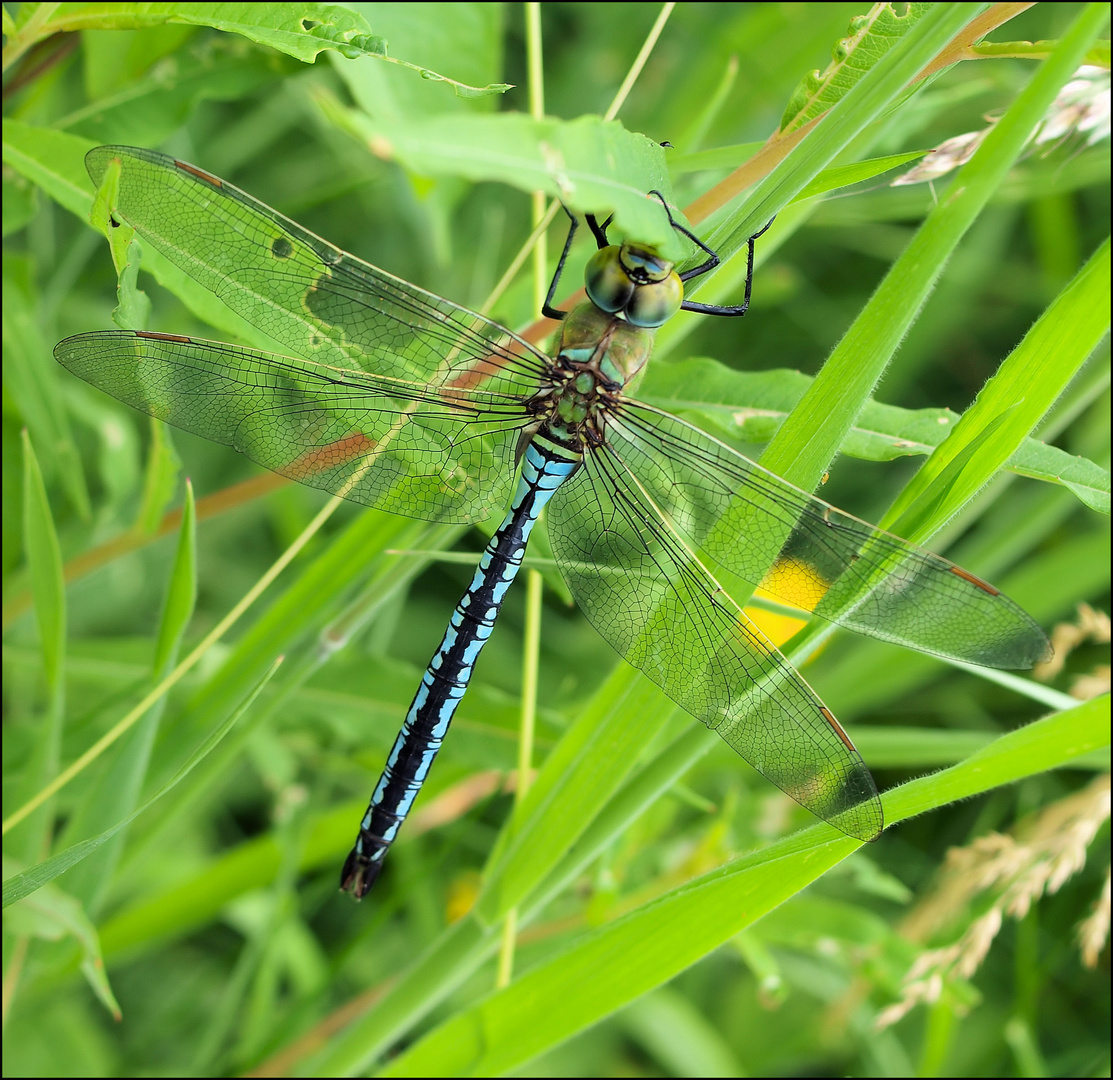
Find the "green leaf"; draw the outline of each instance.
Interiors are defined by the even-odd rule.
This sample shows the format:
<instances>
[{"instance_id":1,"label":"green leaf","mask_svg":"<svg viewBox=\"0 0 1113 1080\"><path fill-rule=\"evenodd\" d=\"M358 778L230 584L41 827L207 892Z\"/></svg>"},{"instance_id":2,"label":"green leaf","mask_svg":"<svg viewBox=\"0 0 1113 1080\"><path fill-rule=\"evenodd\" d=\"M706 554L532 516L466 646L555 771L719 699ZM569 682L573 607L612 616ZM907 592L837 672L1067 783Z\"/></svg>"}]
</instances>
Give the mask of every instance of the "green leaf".
<instances>
[{"instance_id":1,"label":"green leaf","mask_svg":"<svg viewBox=\"0 0 1113 1080\"><path fill-rule=\"evenodd\" d=\"M135 526L145 534L152 535L156 532L175 494L181 469L181 462L177 454L167 425L151 417L148 427L150 442L144 474L143 489L140 507ZM192 490L187 482L187 497L192 501Z\"/></svg>"},{"instance_id":2,"label":"green leaf","mask_svg":"<svg viewBox=\"0 0 1113 1080\"><path fill-rule=\"evenodd\" d=\"M174 666L181 642L193 614L197 595L196 536L196 515L192 484L187 479L178 544L160 622L152 671L155 682L165 677Z\"/></svg>"},{"instance_id":3,"label":"green leaf","mask_svg":"<svg viewBox=\"0 0 1113 1080\"><path fill-rule=\"evenodd\" d=\"M3 162L38 186L52 199L84 221L88 220L93 189L84 166L84 155L97 144L85 139L6 117L3 122Z\"/></svg>"},{"instance_id":4,"label":"green leaf","mask_svg":"<svg viewBox=\"0 0 1113 1080\"><path fill-rule=\"evenodd\" d=\"M850 23L848 35L832 46L832 62L824 72L814 71L804 78L794 92L785 110L780 126L782 132L794 130L821 115L842 99L853 86L931 9L932 5L925 3L908 3L898 12L891 3L874 4L868 14L857 16Z\"/></svg>"},{"instance_id":5,"label":"green leaf","mask_svg":"<svg viewBox=\"0 0 1113 1080\"><path fill-rule=\"evenodd\" d=\"M35 866L5 878L3 885L3 904L5 908L29 896L87 858L143 814L155 803L174 788L216 748L236 723L254 703L258 695L282 663L281 656L272 665L236 710L222 723L216 727L185 761L175 774L139 807L101 832L59 852Z\"/></svg>"},{"instance_id":6,"label":"green leaf","mask_svg":"<svg viewBox=\"0 0 1113 1080\"><path fill-rule=\"evenodd\" d=\"M3 192L3 235L7 237L21 229L32 219L38 210L38 190L25 179L12 171L5 170L2 178Z\"/></svg>"},{"instance_id":7,"label":"green leaf","mask_svg":"<svg viewBox=\"0 0 1113 1080\"><path fill-rule=\"evenodd\" d=\"M1058 53L1040 69L954 180L953 195L943 200L933 210L828 359L815 382L763 454L762 465L808 490L814 487L829 464L937 280L951 254L1026 145L1028 137L1101 28L1103 11L1091 6L1079 16ZM853 90L839 105L847 105L854 96ZM887 56L901 52L898 45ZM908 538L923 541L923 534Z\"/></svg>"},{"instance_id":8,"label":"green leaf","mask_svg":"<svg viewBox=\"0 0 1113 1080\"><path fill-rule=\"evenodd\" d=\"M666 158L671 176L677 176L692 172L734 169L748 160L761 149L764 143L760 142L745 143L682 154L671 154Z\"/></svg>"},{"instance_id":9,"label":"green leaf","mask_svg":"<svg viewBox=\"0 0 1113 1080\"><path fill-rule=\"evenodd\" d=\"M913 151L855 162L851 164L825 169L801 190L792 201L799 201L871 179L924 156L929 151Z\"/></svg>"},{"instance_id":10,"label":"green leaf","mask_svg":"<svg viewBox=\"0 0 1113 1080\"><path fill-rule=\"evenodd\" d=\"M627 131L621 123L587 115L572 121L536 120L518 113L443 115L423 120L372 118L357 110L343 109L325 97L321 103L332 118L358 136L380 159L401 161L409 170L425 176L447 174L477 180L498 180L528 192L542 190L575 211L605 216L613 212L620 230L644 243L658 246L667 257L679 257L683 249L658 200L646 194L653 189L670 195L663 147L645 136Z\"/></svg>"},{"instance_id":11,"label":"green leaf","mask_svg":"<svg viewBox=\"0 0 1113 1080\"><path fill-rule=\"evenodd\" d=\"M37 41L53 34L83 30L119 30L140 29L171 23L205 26L238 35L311 64L320 52L332 49L349 58L372 56L411 68L423 78L449 83L460 96L473 96L500 93L511 87L505 84L471 87L400 59L387 56L387 42L373 34L370 27L360 14L340 5L309 3L295 5L243 3L87 3L55 6L46 19L32 26L28 20L21 23L20 32L7 46L17 56Z\"/></svg>"},{"instance_id":12,"label":"green leaf","mask_svg":"<svg viewBox=\"0 0 1113 1080\"><path fill-rule=\"evenodd\" d=\"M675 363L651 365L640 391L643 398L658 407L696 419L700 426L733 445L769 443L812 384L813 379L795 371L738 372L710 359L695 358ZM869 400L848 432L839 453L858 459L883 462L906 456L929 455L947 439L960 421L959 415L945 408L906 409ZM1067 487L1086 505L1105 514L1110 512L1110 471L1089 460L1028 436L1004 466L1012 472Z\"/></svg>"},{"instance_id":13,"label":"green leaf","mask_svg":"<svg viewBox=\"0 0 1113 1080\"><path fill-rule=\"evenodd\" d=\"M30 265L13 254L6 259L3 289L3 357L6 391L42 455L48 482L57 482L65 491L70 504L81 519L87 522L93 516L80 455L76 446L56 367L46 359L50 351L42 333L41 322L33 296L34 287Z\"/></svg>"},{"instance_id":14,"label":"green leaf","mask_svg":"<svg viewBox=\"0 0 1113 1080\"><path fill-rule=\"evenodd\" d=\"M5 913L5 925L9 933L51 942L64 938L73 939L80 947L82 973L95 996L116 1020L121 1020L122 1012L109 983L102 958L96 927L78 901L56 887L50 887L31 899L26 899ZM17 876L14 861L5 856L4 863L5 883Z\"/></svg>"},{"instance_id":15,"label":"green leaf","mask_svg":"<svg viewBox=\"0 0 1113 1080\"><path fill-rule=\"evenodd\" d=\"M233 37L213 37L204 49L182 50L173 58L149 67L142 78L128 79L80 109L71 112L56 125L56 129L91 139L94 144L112 142L143 146L159 145L169 138L202 102L239 101L275 82L287 70L292 73L300 67L292 60L282 62L267 50L244 48L243 42ZM127 32L85 31L96 40L128 39ZM157 29L131 32L154 36Z\"/></svg>"},{"instance_id":16,"label":"green leaf","mask_svg":"<svg viewBox=\"0 0 1113 1080\"><path fill-rule=\"evenodd\" d=\"M946 441L911 482L887 514L884 526L915 539L930 535L966 503L1005 462L1010 460L1038 421L1046 413L1109 330L1110 315L1110 244L1108 238L1044 313L987 384Z\"/></svg>"},{"instance_id":17,"label":"green leaf","mask_svg":"<svg viewBox=\"0 0 1113 1080\"><path fill-rule=\"evenodd\" d=\"M13 780L9 797L13 806L24 806L58 773L65 706L66 600L60 548L43 479L29 435L25 428L21 434L23 461L22 510L23 550L27 563L46 685L46 706L39 713L27 761ZM6 850L28 862L35 861L49 845L52 831L53 805L49 800L18 821L18 830Z\"/></svg>"},{"instance_id":18,"label":"green leaf","mask_svg":"<svg viewBox=\"0 0 1113 1080\"><path fill-rule=\"evenodd\" d=\"M847 838L834 838L830 826L819 825L694 880L586 937L555 958L540 963L506 989L456 1013L376 1073L381 1076L496 1076L518 1069L528 1061L660 985L761 918L852 853L858 845ZM909 783L886 796L886 817L890 822L1053 768L1109 742L1108 695L999 738L992 745L951 770Z\"/></svg>"},{"instance_id":19,"label":"green leaf","mask_svg":"<svg viewBox=\"0 0 1113 1080\"><path fill-rule=\"evenodd\" d=\"M32 888L69 869L65 885L70 894L82 900L90 912L98 912L104 903L123 851L126 827L143 811L136 809L148 777L151 755L167 703L167 694L160 697L106 755L102 769L93 772L86 797L75 806L56 845L63 849L52 862L33 867L24 887ZM148 685L154 685L167 676L176 663L182 635L192 615L196 595L195 514L191 486L187 483L177 548L156 641L155 660Z\"/></svg>"},{"instance_id":20,"label":"green leaf","mask_svg":"<svg viewBox=\"0 0 1113 1080\"><path fill-rule=\"evenodd\" d=\"M1012 57L1029 57L1033 59L1046 59L1060 43L1054 40L1033 41L978 42L970 47L970 51L978 57L987 58ZM1083 64L1109 69L1111 60L1110 40L1096 41L1084 58Z\"/></svg>"},{"instance_id":21,"label":"green leaf","mask_svg":"<svg viewBox=\"0 0 1113 1080\"><path fill-rule=\"evenodd\" d=\"M60 694L63 687L62 674L65 652L66 602L61 553L42 476L28 433L23 431L24 470L24 550L26 554L47 684L52 696Z\"/></svg>"}]
</instances>

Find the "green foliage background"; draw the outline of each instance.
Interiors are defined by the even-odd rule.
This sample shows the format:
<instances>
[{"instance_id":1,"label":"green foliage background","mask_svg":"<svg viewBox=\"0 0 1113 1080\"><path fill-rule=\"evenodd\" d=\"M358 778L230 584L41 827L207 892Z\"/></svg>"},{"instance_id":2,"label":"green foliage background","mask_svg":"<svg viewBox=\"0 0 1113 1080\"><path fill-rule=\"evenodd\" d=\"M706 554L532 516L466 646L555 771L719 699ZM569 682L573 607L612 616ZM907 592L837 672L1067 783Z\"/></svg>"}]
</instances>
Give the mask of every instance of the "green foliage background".
<instances>
[{"instance_id":1,"label":"green foliage background","mask_svg":"<svg viewBox=\"0 0 1113 1080\"><path fill-rule=\"evenodd\" d=\"M517 814L496 779L515 767L525 600L512 595L420 803L440 814L411 822L375 892L359 907L336 891L337 874L382 761L485 536L344 506L170 694L9 834L5 939L7 1075L349 1075L380 1067L394 1075L1067 1075L1108 1073L1108 947L1095 971L1082 966L1075 937L1107 874L1107 824L1076 876L1001 932L979 970L882 1032L873 1025L925 943L902 934L953 846L1017 827L1108 770L1108 697L1071 711L1064 692L1106 659L1099 644L1075 649L1049 690L993 681L893 647L840 633L809 658L805 675L847 727L877 776L893 828L867 850L813 821L618 660L572 607L546 567L535 788ZM488 126L500 111L527 111L523 9L499 4L235 5L12 5L4 154L4 330L5 814L13 812L101 738L227 614L327 501L308 488L242 486L259 472L235 453L153 424L57 370L49 349L67 334L145 319L148 329L251 341L213 302L150 276L127 267L120 294L102 235L86 224L92 193L80 156L100 141L157 147L228 179L337 244L392 272L472 307L482 303L528 234L540 135L506 137ZM679 4L618 117L626 129L663 142L677 206L711 193L776 130L799 86L805 118L824 116L793 156L697 227L728 255L775 210L782 213L760 248L752 311L743 322L682 316L663 330L645 392L810 488L829 470L822 497L871 521L889 521L1004 589L1049 628L1084 601L1108 611L1108 583L1108 141L1087 149L1079 136L1013 161L1036 117L1039 72L1053 95L1054 55L963 60L911 93L900 90L982 6L912 4L906 52L863 49L846 74L858 97L803 82L866 7L852 4ZM545 112L566 121L605 110L660 10L651 4L543 4ZM987 113L1001 123L962 177L895 189L861 162L923 150L984 125ZM1039 4L992 32L995 41L1059 41L1100 62L1101 5ZM498 300L492 315L519 330L537 316L528 270ZM499 926L510 908L519 920L514 983L494 991ZM46 858L106 831L145 809L63 875ZM380 59L383 38L391 55L471 87L513 83L507 94L474 95ZM696 298L733 301L742 282L736 258ZM926 944L954 942L992 902L985 894ZM619 161L615 175L634 192L652 161ZM909 483L924 458L965 412L955 438ZM790 646L802 663L815 641L807 632ZM578 149L578 127L550 131Z\"/></svg>"}]
</instances>

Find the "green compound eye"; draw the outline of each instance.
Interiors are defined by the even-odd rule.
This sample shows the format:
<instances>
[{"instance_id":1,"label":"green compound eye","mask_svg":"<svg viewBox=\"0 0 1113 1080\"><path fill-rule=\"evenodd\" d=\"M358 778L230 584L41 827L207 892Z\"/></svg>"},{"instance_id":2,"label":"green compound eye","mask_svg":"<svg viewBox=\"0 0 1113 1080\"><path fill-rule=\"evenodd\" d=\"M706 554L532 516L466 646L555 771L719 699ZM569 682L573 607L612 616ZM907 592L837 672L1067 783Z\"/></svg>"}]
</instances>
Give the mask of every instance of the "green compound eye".
<instances>
[{"instance_id":1,"label":"green compound eye","mask_svg":"<svg viewBox=\"0 0 1113 1080\"><path fill-rule=\"evenodd\" d=\"M635 282L630 275L641 270L640 264L632 268L627 264L630 259L630 247L609 246L598 251L588 262L585 273L585 286L588 297L597 308L609 314L623 314L631 325L643 328L654 328L663 324L679 310L683 297L683 286L677 273L670 269L658 280ZM653 271L661 272L663 265L654 255Z\"/></svg>"},{"instance_id":2,"label":"green compound eye","mask_svg":"<svg viewBox=\"0 0 1113 1080\"><path fill-rule=\"evenodd\" d=\"M645 328L655 328L661 326L680 310L683 299L683 285L676 271L671 271L663 281L637 286L626 307L625 314L627 321L634 326Z\"/></svg>"},{"instance_id":3,"label":"green compound eye","mask_svg":"<svg viewBox=\"0 0 1113 1080\"><path fill-rule=\"evenodd\" d=\"M623 311L633 296L635 287L619 258L620 248L612 245L601 249L589 260L585 272L585 289L590 300L602 311L612 314Z\"/></svg>"},{"instance_id":4,"label":"green compound eye","mask_svg":"<svg viewBox=\"0 0 1113 1080\"><path fill-rule=\"evenodd\" d=\"M672 269L672 263L661 258L654 249L634 244L626 243L620 249L620 260L628 275L637 284L657 283L665 280Z\"/></svg>"}]
</instances>

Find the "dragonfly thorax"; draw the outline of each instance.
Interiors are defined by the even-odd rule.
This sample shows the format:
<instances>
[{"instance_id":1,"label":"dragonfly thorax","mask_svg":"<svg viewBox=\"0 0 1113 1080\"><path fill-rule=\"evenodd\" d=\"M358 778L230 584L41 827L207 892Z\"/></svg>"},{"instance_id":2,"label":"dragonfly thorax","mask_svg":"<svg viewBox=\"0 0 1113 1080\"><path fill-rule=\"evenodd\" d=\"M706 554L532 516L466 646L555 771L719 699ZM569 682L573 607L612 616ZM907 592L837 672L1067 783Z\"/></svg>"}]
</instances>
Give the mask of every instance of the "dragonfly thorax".
<instances>
[{"instance_id":1,"label":"dragonfly thorax","mask_svg":"<svg viewBox=\"0 0 1113 1080\"><path fill-rule=\"evenodd\" d=\"M632 389L640 379L652 347L653 331L633 325L614 315L604 312L589 301L574 308L562 322L562 333L550 384L532 399L528 407L538 417L532 431L544 431L549 437L570 448L582 449L603 443L606 413L617 406L621 393Z\"/></svg>"}]
</instances>

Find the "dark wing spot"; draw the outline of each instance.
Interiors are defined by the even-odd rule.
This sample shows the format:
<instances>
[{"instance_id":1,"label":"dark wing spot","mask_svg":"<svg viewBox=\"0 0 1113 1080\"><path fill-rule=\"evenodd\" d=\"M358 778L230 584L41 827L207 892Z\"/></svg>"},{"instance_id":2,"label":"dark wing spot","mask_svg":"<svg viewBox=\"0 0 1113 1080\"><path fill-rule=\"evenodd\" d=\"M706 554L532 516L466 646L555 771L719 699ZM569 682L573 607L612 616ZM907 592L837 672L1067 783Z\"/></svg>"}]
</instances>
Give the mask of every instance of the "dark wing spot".
<instances>
[{"instance_id":1,"label":"dark wing spot","mask_svg":"<svg viewBox=\"0 0 1113 1080\"><path fill-rule=\"evenodd\" d=\"M999 591L992 586L959 567L953 565L947 568L952 573L993 597L1000 595Z\"/></svg>"},{"instance_id":2,"label":"dark wing spot","mask_svg":"<svg viewBox=\"0 0 1113 1080\"><path fill-rule=\"evenodd\" d=\"M277 258L283 260L287 259L291 256L293 249L291 242L284 236L279 236L274 239L271 246L271 252Z\"/></svg>"},{"instance_id":3,"label":"dark wing spot","mask_svg":"<svg viewBox=\"0 0 1113 1080\"><path fill-rule=\"evenodd\" d=\"M141 338L162 341L181 343L192 343L192 339L187 336L178 335L154 332L136 331L134 336Z\"/></svg>"},{"instance_id":4,"label":"dark wing spot","mask_svg":"<svg viewBox=\"0 0 1113 1080\"><path fill-rule=\"evenodd\" d=\"M214 187L219 188L223 188L223 182L220 178L186 162L175 160L174 163L179 169L192 175L203 182L207 183Z\"/></svg>"},{"instance_id":5,"label":"dark wing spot","mask_svg":"<svg viewBox=\"0 0 1113 1080\"><path fill-rule=\"evenodd\" d=\"M845 731L833 715L826 707L821 705L820 711L824 718L835 732L849 751L855 752L856 748Z\"/></svg>"}]
</instances>

